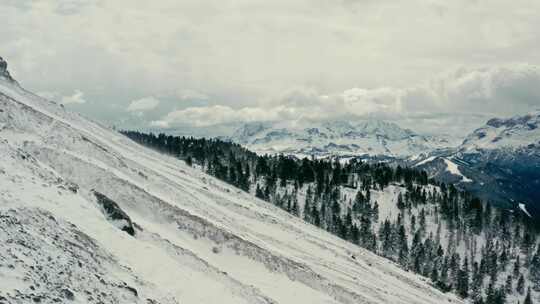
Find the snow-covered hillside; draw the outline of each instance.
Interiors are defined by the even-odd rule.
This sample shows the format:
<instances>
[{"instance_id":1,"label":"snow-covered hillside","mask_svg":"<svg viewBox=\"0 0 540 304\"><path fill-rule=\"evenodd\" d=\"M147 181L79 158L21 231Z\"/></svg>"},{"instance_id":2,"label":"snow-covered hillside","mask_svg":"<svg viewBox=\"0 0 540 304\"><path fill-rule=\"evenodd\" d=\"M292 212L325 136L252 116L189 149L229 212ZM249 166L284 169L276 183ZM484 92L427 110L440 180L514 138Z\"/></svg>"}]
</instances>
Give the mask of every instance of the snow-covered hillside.
<instances>
[{"instance_id":1,"label":"snow-covered hillside","mask_svg":"<svg viewBox=\"0 0 540 304\"><path fill-rule=\"evenodd\" d=\"M283 211L187 166L181 161L146 149L117 133L26 91L4 76L0 78L0 302L17 303L41 302L108 303L421 303L455 303L460 301L431 287L416 275L401 270L391 262L307 224Z\"/></svg>"},{"instance_id":2,"label":"snow-covered hillside","mask_svg":"<svg viewBox=\"0 0 540 304\"><path fill-rule=\"evenodd\" d=\"M243 145L251 150L261 154L273 154L280 153L304 156L344 156L367 155L408 156L431 151L435 149L452 146L457 143L449 137L440 137L420 135L408 129L404 129L393 123L373 119L352 123L344 121L337 121L322 123L308 123L298 122L294 124L290 122L268 123L257 122L245 124L231 136L230 140Z\"/></svg>"}]
</instances>

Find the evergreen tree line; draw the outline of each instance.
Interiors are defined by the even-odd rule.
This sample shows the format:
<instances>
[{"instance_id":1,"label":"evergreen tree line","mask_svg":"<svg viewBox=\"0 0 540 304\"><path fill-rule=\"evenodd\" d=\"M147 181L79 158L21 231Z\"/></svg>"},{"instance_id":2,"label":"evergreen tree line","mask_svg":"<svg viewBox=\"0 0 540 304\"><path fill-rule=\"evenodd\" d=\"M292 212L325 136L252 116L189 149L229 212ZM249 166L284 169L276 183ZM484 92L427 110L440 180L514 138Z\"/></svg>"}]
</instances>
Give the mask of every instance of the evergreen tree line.
<instances>
[{"instance_id":1,"label":"evergreen tree line","mask_svg":"<svg viewBox=\"0 0 540 304\"><path fill-rule=\"evenodd\" d=\"M280 155L258 155L237 144L216 139L210 139L149 134L133 131L122 131L126 136L141 144L185 160L187 164L200 166L206 172L277 206L327 231L389 259L405 269L430 278L434 286L444 291L452 291L474 303L505 303L508 296L523 297L523 303L532 303L531 289L540 292L540 249L537 245L537 230L531 221L521 213L497 208L451 186L428 179L426 172L400 167L392 167L385 164L370 164L354 159L342 164L338 159L299 159L295 157ZM375 192L384 190L391 185L401 189L395 202L398 213L394 219L379 219L379 203L371 197Z\"/></svg>"}]
</instances>

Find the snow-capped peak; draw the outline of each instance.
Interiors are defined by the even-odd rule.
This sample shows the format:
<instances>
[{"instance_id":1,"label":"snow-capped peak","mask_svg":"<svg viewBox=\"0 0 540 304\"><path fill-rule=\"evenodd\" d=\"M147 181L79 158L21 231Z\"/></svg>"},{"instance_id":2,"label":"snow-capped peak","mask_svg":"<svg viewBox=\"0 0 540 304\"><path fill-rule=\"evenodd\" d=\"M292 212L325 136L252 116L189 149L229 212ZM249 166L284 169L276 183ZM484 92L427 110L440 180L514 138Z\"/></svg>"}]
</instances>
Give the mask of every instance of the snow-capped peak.
<instances>
[{"instance_id":1,"label":"snow-capped peak","mask_svg":"<svg viewBox=\"0 0 540 304\"><path fill-rule=\"evenodd\" d=\"M417 134L410 130L402 128L397 124L380 120L370 119L365 121L358 124L357 127L359 129L363 132L369 134L379 135L392 140L396 140L408 138L411 136L415 136Z\"/></svg>"},{"instance_id":2,"label":"snow-capped peak","mask_svg":"<svg viewBox=\"0 0 540 304\"><path fill-rule=\"evenodd\" d=\"M357 121L340 120L321 122L256 122L248 123L239 128L231 137L232 141L242 144L259 153L283 153L301 155L327 156L334 155L377 155L408 156L425 152L438 148L448 147L452 142L447 139L420 135L408 129L404 129L394 123L373 119Z\"/></svg>"},{"instance_id":3,"label":"snow-capped peak","mask_svg":"<svg viewBox=\"0 0 540 304\"><path fill-rule=\"evenodd\" d=\"M235 131L233 135L231 136L234 138L242 139L246 139L257 134L258 133L268 128L269 124L268 123L260 122L251 122L243 125Z\"/></svg>"},{"instance_id":4,"label":"snow-capped peak","mask_svg":"<svg viewBox=\"0 0 540 304\"><path fill-rule=\"evenodd\" d=\"M500 127L510 128L521 125L532 125L530 124L538 125L540 117L540 109L521 116L515 116L511 118L506 119L500 118L493 118L489 120L486 124L489 126L496 128L502 128Z\"/></svg>"}]
</instances>

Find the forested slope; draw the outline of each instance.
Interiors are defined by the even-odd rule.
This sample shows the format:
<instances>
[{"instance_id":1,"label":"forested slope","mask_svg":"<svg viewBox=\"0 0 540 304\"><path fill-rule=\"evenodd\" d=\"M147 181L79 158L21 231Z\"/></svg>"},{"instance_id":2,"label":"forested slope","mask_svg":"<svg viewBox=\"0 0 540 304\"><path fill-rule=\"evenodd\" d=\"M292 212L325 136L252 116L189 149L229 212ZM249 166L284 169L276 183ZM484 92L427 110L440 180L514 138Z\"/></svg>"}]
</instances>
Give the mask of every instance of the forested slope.
<instances>
[{"instance_id":1,"label":"forested slope","mask_svg":"<svg viewBox=\"0 0 540 304\"><path fill-rule=\"evenodd\" d=\"M534 222L523 211L496 208L465 192L459 191L452 185L441 184L428 179L426 172L400 167L391 167L384 164L368 164L353 159L345 163L330 159L302 159L286 156L257 155L236 144L213 139L200 139L149 134L128 131L123 133L134 140L157 150L174 155L235 186L249 192L299 217L348 241L368 249L395 262L405 269L425 276L440 290L453 292L476 303L513 303L527 298L537 299L540 291L540 257L537 246L537 230Z\"/></svg>"}]
</instances>

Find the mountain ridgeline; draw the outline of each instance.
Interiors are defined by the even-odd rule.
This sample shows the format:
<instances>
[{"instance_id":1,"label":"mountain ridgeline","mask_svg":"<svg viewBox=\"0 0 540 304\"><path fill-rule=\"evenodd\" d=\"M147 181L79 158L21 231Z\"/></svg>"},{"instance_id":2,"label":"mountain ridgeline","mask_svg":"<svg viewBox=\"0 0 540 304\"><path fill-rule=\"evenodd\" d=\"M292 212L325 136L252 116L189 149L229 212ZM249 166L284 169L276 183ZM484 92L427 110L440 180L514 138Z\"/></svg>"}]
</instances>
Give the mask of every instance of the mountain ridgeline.
<instances>
[{"instance_id":1,"label":"mountain ridgeline","mask_svg":"<svg viewBox=\"0 0 540 304\"><path fill-rule=\"evenodd\" d=\"M132 131L121 132L140 144L185 160L188 165L199 167L206 172L279 207L292 214L341 238L365 248L391 260L403 268L428 278L432 285L445 292L453 292L475 303L514 303L518 301L528 303L540 300L540 253L537 240L538 228L523 210L498 208L448 184L436 182L423 171L380 163L370 164L354 159L344 162L334 159L313 159L279 155L258 155L237 144L214 139L193 138L148 134Z\"/></svg>"}]
</instances>

